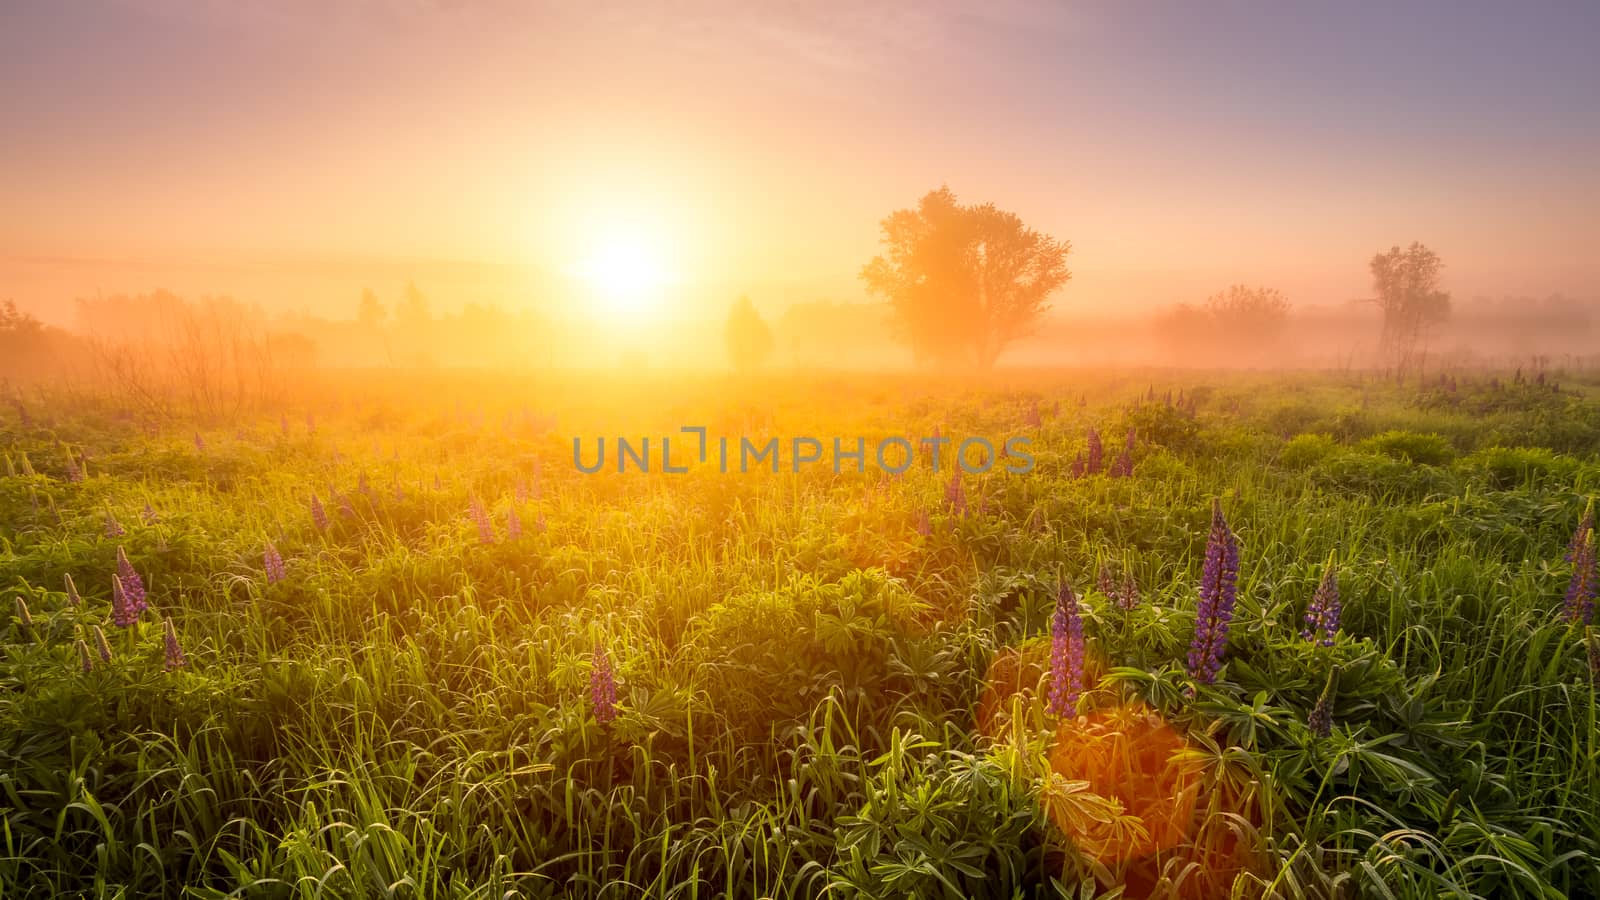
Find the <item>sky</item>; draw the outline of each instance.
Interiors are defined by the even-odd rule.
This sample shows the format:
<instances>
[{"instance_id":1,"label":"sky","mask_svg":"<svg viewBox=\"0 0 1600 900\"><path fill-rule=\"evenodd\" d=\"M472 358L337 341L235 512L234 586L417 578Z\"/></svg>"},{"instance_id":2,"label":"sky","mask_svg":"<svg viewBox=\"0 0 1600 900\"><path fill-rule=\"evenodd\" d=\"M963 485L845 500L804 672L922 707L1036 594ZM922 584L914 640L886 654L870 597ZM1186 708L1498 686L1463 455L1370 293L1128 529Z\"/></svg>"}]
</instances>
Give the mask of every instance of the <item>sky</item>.
<instances>
[{"instance_id":1,"label":"sky","mask_svg":"<svg viewBox=\"0 0 1600 900\"><path fill-rule=\"evenodd\" d=\"M1552 294L1600 298L1600 53L1600 3L1094 3L664 2L525 3L494 0L79 0L0 3L0 296L59 320L77 296L167 288L191 294L226 293L267 307L351 315L364 286L392 299L409 278L445 303L547 304L597 247L638 237L670 272L675 305L723 309L740 292L768 308L798 300L865 300L857 272L877 252L878 220L944 184L966 201L995 203L1072 245L1073 279L1055 300L1058 311L1122 310L1197 300L1235 281L1278 286L1297 304L1334 305L1367 295L1366 262L1376 250L1421 239L1446 260L1446 285L1459 297Z\"/></svg>"}]
</instances>

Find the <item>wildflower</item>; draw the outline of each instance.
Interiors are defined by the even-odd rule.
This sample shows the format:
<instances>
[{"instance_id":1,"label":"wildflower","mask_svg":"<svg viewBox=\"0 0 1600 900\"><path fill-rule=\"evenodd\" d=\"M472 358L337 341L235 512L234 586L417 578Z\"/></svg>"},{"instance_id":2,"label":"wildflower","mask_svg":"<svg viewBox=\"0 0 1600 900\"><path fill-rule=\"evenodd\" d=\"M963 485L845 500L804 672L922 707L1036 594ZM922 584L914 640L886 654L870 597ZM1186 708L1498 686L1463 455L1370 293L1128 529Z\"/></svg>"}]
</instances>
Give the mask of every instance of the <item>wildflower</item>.
<instances>
[{"instance_id":1,"label":"wildflower","mask_svg":"<svg viewBox=\"0 0 1600 900\"><path fill-rule=\"evenodd\" d=\"M269 541L266 546L263 554L265 575L268 584L273 584L282 581L286 576L286 569L284 560L273 542Z\"/></svg>"},{"instance_id":2,"label":"wildflower","mask_svg":"<svg viewBox=\"0 0 1600 900\"><path fill-rule=\"evenodd\" d=\"M1600 689L1600 632L1590 628L1587 642L1587 656L1591 680L1597 689Z\"/></svg>"},{"instance_id":3,"label":"wildflower","mask_svg":"<svg viewBox=\"0 0 1600 900\"><path fill-rule=\"evenodd\" d=\"M206 449L206 443L200 433L196 431L193 438L194 444L198 452L204 453Z\"/></svg>"},{"instance_id":4,"label":"wildflower","mask_svg":"<svg viewBox=\"0 0 1600 900\"><path fill-rule=\"evenodd\" d=\"M146 601L146 590L141 578L130 562L122 547L119 546L117 558L117 582L121 584L135 616L144 611L148 605Z\"/></svg>"},{"instance_id":5,"label":"wildflower","mask_svg":"<svg viewBox=\"0 0 1600 900\"><path fill-rule=\"evenodd\" d=\"M1127 454L1131 455L1135 448L1136 444L1136 428L1130 427L1127 432L1125 439L1124 449Z\"/></svg>"},{"instance_id":6,"label":"wildflower","mask_svg":"<svg viewBox=\"0 0 1600 900\"><path fill-rule=\"evenodd\" d=\"M144 523L149 524L153 523L159 518L151 504L147 502L144 506L141 512L141 518Z\"/></svg>"},{"instance_id":7,"label":"wildflower","mask_svg":"<svg viewBox=\"0 0 1600 900\"><path fill-rule=\"evenodd\" d=\"M132 602L122 580L114 577L112 595L112 623L123 628L134 626L141 612Z\"/></svg>"},{"instance_id":8,"label":"wildflower","mask_svg":"<svg viewBox=\"0 0 1600 900\"><path fill-rule=\"evenodd\" d=\"M507 524L507 531L508 539L514 541L519 539L522 535L522 522L516 510L515 505L508 511Z\"/></svg>"},{"instance_id":9,"label":"wildflower","mask_svg":"<svg viewBox=\"0 0 1600 900\"><path fill-rule=\"evenodd\" d=\"M1133 462L1129 451L1125 448L1111 466L1110 473L1111 477L1131 477L1133 466Z\"/></svg>"},{"instance_id":10,"label":"wildflower","mask_svg":"<svg viewBox=\"0 0 1600 900\"><path fill-rule=\"evenodd\" d=\"M1084 652L1083 625L1077 597L1067 580L1061 579L1051 630L1051 677L1048 695L1048 707L1051 714L1063 718L1075 718L1084 683Z\"/></svg>"},{"instance_id":11,"label":"wildflower","mask_svg":"<svg viewBox=\"0 0 1600 900\"><path fill-rule=\"evenodd\" d=\"M1308 717L1308 727L1317 738L1328 738L1332 733L1332 712L1331 708L1335 693L1335 684L1340 669L1336 665L1330 672L1324 688Z\"/></svg>"},{"instance_id":12,"label":"wildflower","mask_svg":"<svg viewBox=\"0 0 1600 900\"><path fill-rule=\"evenodd\" d=\"M85 473L73 456L70 450L67 451L67 475L69 482L80 483L85 480Z\"/></svg>"},{"instance_id":13,"label":"wildflower","mask_svg":"<svg viewBox=\"0 0 1600 900\"><path fill-rule=\"evenodd\" d=\"M1330 558L1323 577L1306 610L1301 637L1306 640L1316 640L1321 646L1332 647L1339 627L1342 610L1337 581L1336 567Z\"/></svg>"},{"instance_id":14,"label":"wildflower","mask_svg":"<svg viewBox=\"0 0 1600 900\"><path fill-rule=\"evenodd\" d=\"M515 486L515 498L518 503L528 502L529 497L529 487L528 482L524 479L520 479Z\"/></svg>"},{"instance_id":15,"label":"wildflower","mask_svg":"<svg viewBox=\"0 0 1600 900\"><path fill-rule=\"evenodd\" d=\"M1037 428L1042 425L1041 412L1037 400L1033 400L1030 405L1026 415L1026 422L1030 427Z\"/></svg>"},{"instance_id":16,"label":"wildflower","mask_svg":"<svg viewBox=\"0 0 1600 900\"><path fill-rule=\"evenodd\" d=\"M164 651L165 657L163 669L169 671L187 665L187 660L181 647L171 618L166 618L164 624Z\"/></svg>"},{"instance_id":17,"label":"wildflower","mask_svg":"<svg viewBox=\"0 0 1600 900\"><path fill-rule=\"evenodd\" d=\"M105 514L105 533L108 538L117 538L125 535L125 529L119 524L111 510L108 508Z\"/></svg>"},{"instance_id":18,"label":"wildflower","mask_svg":"<svg viewBox=\"0 0 1600 900\"><path fill-rule=\"evenodd\" d=\"M478 498L475 496L471 498L469 512L477 527L481 542L485 544L492 544L496 540L491 521L484 506Z\"/></svg>"},{"instance_id":19,"label":"wildflower","mask_svg":"<svg viewBox=\"0 0 1600 900\"><path fill-rule=\"evenodd\" d=\"M916 514L914 521L914 527L921 536L926 537L932 534L932 529L930 517L926 509L919 509Z\"/></svg>"},{"instance_id":20,"label":"wildflower","mask_svg":"<svg viewBox=\"0 0 1600 900\"><path fill-rule=\"evenodd\" d=\"M1098 474L1102 471L1103 457L1103 445L1097 429L1091 428L1088 434L1087 441L1088 450L1087 451L1086 470L1087 474Z\"/></svg>"},{"instance_id":21,"label":"wildflower","mask_svg":"<svg viewBox=\"0 0 1600 900\"><path fill-rule=\"evenodd\" d=\"M1592 620L1597 591L1600 587L1600 574L1597 570L1596 549L1594 543L1594 535L1592 529L1575 538L1576 545L1572 554L1572 572L1564 603L1564 616L1569 623L1576 625L1586 625Z\"/></svg>"},{"instance_id":22,"label":"wildflower","mask_svg":"<svg viewBox=\"0 0 1600 900\"><path fill-rule=\"evenodd\" d=\"M102 628L98 625L92 626L95 646L99 656L104 663L109 664L112 659L112 652L108 641Z\"/></svg>"},{"instance_id":23,"label":"wildflower","mask_svg":"<svg viewBox=\"0 0 1600 900\"><path fill-rule=\"evenodd\" d=\"M329 522L323 507L315 492L312 493L310 504L310 510L313 522L315 526L318 530L327 530Z\"/></svg>"},{"instance_id":24,"label":"wildflower","mask_svg":"<svg viewBox=\"0 0 1600 900\"><path fill-rule=\"evenodd\" d=\"M23 597L19 595L15 598L16 615L19 623L19 627L23 632L32 635L34 628L34 622L29 609Z\"/></svg>"},{"instance_id":25,"label":"wildflower","mask_svg":"<svg viewBox=\"0 0 1600 900\"><path fill-rule=\"evenodd\" d=\"M81 598L69 572L63 576L69 605L75 608L81 606Z\"/></svg>"},{"instance_id":26,"label":"wildflower","mask_svg":"<svg viewBox=\"0 0 1600 900\"><path fill-rule=\"evenodd\" d=\"M945 504L947 509L955 515L965 516L967 511L967 504L964 490L961 479L961 471L958 465L946 486L945 497Z\"/></svg>"},{"instance_id":27,"label":"wildflower","mask_svg":"<svg viewBox=\"0 0 1600 900\"><path fill-rule=\"evenodd\" d=\"M88 673L92 671L93 667L93 663L87 643L82 638L78 638L75 644L79 658L81 669L84 673Z\"/></svg>"},{"instance_id":28,"label":"wildflower","mask_svg":"<svg viewBox=\"0 0 1600 900\"><path fill-rule=\"evenodd\" d=\"M1594 510L1592 499L1588 504L1577 528L1573 534L1564 557L1564 561L1571 563L1585 534L1591 532L1594 526Z\"/></svg>"},{"instance_id":29,"label":"wildflower","mask_svg":"<svg viewBox=\"0 0 1600 900\"><path fill-rule=\"evenodd\" d=\"M1221 666L1236 599L1236 583L1239 563L1237 541L1223 518L1220 501L1214 501L1212 520L1199 592L1199 603L1195 633L1188 655L1188 670L1193 677L1205 684L1212 684Z\"/></svg>"},{"instance_id":30,"label":"wildflower","mask_svg":"<svg viewBox=\"0 0 1600 900\"><path fill-rule=\"evenodd\" d=\"M1069 468L1069 473L1070 477L1075 479L1083 477L1086 472L1086 463L1083 455L1080 451L1077 455Z\"/></svg>"},{"instance_id":31,"label":"wildflower","mask_svg":"<svg viewBox=\"0 0 1600 900\"><path fill-rule=\"evenodd\" d=\"M1107 564L1102 563L1098 570L1096 581L1096 590L1103 596L1110 598L1115 597L1116 591L1115 581L1110 568Z\"/></svg>"},{"instance_id":32,"label":"wildflower","mask_svg":"<svg viewBox=\"0 0 1600 900\"><path fill-rule=\"evenodd\" d=\"M603 647L597 646L592 658L590 689L592 709L595 719L603 726L616 718L616 688L614 674L608 654Z\"/></svg>"},{"instance_id":33,"label":"wildflower","mask_svg":"<svg viewBox=\"0 0 1600 900\"><path fill-rule=\"evenodd\" d=\"M1131 610L1137 607L1140 599L1139 587L1135 578L1131 573L1126 573L1120 590L1117 595L1116 600L1119 607L1125 610Z\"/></svg>"}]
</instances>

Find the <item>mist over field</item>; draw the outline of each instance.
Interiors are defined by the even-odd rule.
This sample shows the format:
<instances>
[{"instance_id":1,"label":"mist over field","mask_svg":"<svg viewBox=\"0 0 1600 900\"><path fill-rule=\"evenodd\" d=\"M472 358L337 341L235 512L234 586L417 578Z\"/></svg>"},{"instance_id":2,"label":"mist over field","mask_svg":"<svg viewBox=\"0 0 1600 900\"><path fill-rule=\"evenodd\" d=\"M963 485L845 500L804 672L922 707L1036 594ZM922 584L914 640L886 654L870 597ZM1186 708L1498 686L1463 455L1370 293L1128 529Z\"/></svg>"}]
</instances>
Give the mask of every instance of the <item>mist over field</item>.
<instances>
[{"instance_id":1,"label":"mist over field","mask_svg":"<svg viewBox=\"0 0 1600 900\"><path fill-rule=\"evenodd\" d=\"M0 2L0 899L191 900L660 900L1600 898L1600 170L1600 8L1590 4L1155 2L559 3L445 0Z\"/></svg>"}]
</instances>

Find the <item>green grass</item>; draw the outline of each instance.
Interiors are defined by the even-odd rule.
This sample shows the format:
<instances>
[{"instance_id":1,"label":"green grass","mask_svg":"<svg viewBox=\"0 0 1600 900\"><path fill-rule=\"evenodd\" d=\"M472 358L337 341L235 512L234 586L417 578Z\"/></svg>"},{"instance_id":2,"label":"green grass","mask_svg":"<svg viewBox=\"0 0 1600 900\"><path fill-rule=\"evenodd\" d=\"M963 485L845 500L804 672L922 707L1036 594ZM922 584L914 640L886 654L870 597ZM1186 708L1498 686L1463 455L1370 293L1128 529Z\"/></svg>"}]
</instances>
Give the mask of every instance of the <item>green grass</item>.
<instances>
[{"instance_id":1,"label":"green grass","mask_svg":"<svg viewBox=\"0 0 1600 900\"><path fill-rule=\"evenodd\" d=\"M0 591L26 600L32 628L11 614L0 631L0 897L777 897L1600 896L1600 727L1583 632L1560 621L1567 543L1600 479L1600 405L1571 377L1560 390L1485 377L1421 393L1345 376L1249 377L1127 372L1096 376L1037 373L977 385L920 378L728 381L664 377L648 384L363 375L344 387L310 386L279 409L214 423L151 423L45 394L27 400L31 423L0 419ZM1047 634L1059 575L1080 587L1095 670L1088 709L1147 703L1184 737L1202 791L1184 843L1149 859L1106 859L1081 851L1074 831L1123 812L1047 761L1056 726L1031 688L1011 699L1008 728L981 736L974 716L996 655ZM572 465L571 436L657 436L702 423L716 435L931 435L1033 436L1034 473L967 476L968 517L943 512L945 479L920 464L898 480L817 466L800 473L579 474ZM1194 686L1183 669L1212 499L1219 497L1241 544L1240 602L1224 670L1215 686ZM1331 553L1339 565L1345 627L1331 649L1300 640L1300 618ZM109 625L110 581L120 544L150 587L151 612L130 632ZM1104 434L1109 463L1130 426L1140 435L1132 479L1069 476L1090 426ZM620 716L603 728L589 710L590 652L604 645L619 671ZM1091 588L1103 563L1136 576L1143 602L1125 611ZM1332 737L1316 739L1305 722L1333 666L1339 666ZM109 634L114 661L82 673L74 643L97 623ZM172 618L190 664L163 672L159 616ZM473 496L490 508L500 540L484 545L466 512ZM261 551L272 539L288 561L288 578L266 585ZM1207 863L1235 844L1250 862L1241 872ZM307 507L314 490L332 522L320 532ZM1166 404L1168 387L1195 402L1193 415ZM68 456L87 459L85 480L68 479ZM513 506L526 533L505 539ZM127 534L106 537L108 510ZM67 604L68 573L85 604Z\"/></svg>"}]
</instances>

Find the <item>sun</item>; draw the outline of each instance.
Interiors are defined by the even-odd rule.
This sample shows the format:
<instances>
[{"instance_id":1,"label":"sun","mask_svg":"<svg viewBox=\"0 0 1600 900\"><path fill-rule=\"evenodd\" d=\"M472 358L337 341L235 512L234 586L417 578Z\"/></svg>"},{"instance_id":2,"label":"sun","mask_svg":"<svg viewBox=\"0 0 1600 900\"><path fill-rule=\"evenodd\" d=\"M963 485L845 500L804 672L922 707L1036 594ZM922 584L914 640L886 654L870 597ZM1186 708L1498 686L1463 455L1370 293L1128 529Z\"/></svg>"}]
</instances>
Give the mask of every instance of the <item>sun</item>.
<instances>
[{"instance_id":1,"label":"sun","mask_svg":"<svg viewBox=\"0 0 1600 900\"><path fill-rule=\"evenodd\" d=\"M573 270L587 288L598 311L611 314L639 315L658 311L673 277L661 242L642 232L634 231L617 231L598 237Z\"/></svg>"}]
</instances>

